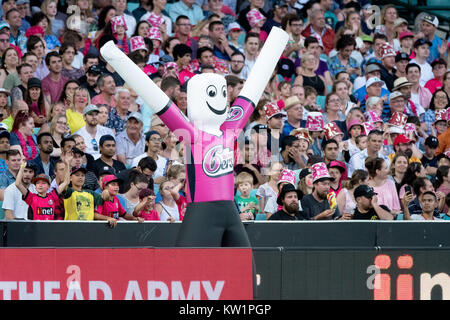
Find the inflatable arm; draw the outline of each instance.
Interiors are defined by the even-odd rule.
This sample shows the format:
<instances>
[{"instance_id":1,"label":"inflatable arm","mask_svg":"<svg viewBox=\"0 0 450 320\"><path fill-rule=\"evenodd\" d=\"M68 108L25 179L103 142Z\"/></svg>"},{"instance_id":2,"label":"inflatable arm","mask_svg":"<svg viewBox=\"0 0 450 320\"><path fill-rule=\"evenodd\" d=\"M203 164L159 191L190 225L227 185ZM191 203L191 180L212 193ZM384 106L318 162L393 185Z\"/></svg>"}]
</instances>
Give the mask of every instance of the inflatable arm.
<instances>
[{"instance_id":1,"label":"inflatable arm","mask_svg":"<svg viewBox=\"0 0 450 320\"><path fill-rule=\"evenodd\" d=\"M289 36L285 31L277 27L273 27L246 81L245 82L244 86L239 95L247 98L257 105L262 94L286 46Z\"/></svg>"},{"instance_id":2,"label":"inflatable arm","mask_svg":"<svg viewBox=\"0 0 450 320\"><path fill-rule=\"evenodd\" d=\"M156 114L160 111L169 103L170 99L147 75L118 48L116 46L113 41L109 41L99 50L103 58L116 70L129 86L133 88L136 92Z\"/></svg>"}]
</instances>

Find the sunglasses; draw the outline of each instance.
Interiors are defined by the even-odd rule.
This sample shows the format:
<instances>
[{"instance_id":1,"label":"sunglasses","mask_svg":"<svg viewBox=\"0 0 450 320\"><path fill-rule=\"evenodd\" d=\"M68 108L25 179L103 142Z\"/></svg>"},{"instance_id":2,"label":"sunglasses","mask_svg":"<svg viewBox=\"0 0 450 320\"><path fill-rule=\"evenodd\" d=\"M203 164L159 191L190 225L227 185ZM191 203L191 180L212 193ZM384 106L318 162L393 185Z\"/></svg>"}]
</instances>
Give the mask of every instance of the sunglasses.
<instances>
[{"instance_id":1,"label":"sunglasses","mask_svg":"<svg viewBox=\"0 0 450 320\"><path fill-rule=\"evenodd\" d=\"M94 151L98 151L98 145L96 139L92 139L91 142L93 146Z\"/></svg>"}]
</instances>

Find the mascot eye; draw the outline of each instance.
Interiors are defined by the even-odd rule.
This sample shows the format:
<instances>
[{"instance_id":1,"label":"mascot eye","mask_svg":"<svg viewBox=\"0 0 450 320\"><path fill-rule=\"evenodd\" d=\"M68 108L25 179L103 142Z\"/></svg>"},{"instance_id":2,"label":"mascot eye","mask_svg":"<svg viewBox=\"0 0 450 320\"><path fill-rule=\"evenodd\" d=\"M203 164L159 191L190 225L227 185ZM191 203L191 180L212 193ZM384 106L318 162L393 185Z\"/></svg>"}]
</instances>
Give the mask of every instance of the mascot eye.
<instances>
[{"instance_id":1,"label":"mascot eye","mask_svg":"<svg viewBox=\"0 0 450 320\"><path fill-rule=\"evenodd\" d=\"M215 97L217 94L217 88L213 85L209 85L211 86L208 86L206 91L207 95L211 97Z\"/></svg>"},{"instance_id":2,"label":"mascot eye","mask_svg":"<svg viewBox=\"0 0 450 320\"><path fill-rule=\"evenodd\" d=\"M222 91L224 99L225 98L227 93L226 88L226 86L223 86Z\"/></svg>"}]
</instances>

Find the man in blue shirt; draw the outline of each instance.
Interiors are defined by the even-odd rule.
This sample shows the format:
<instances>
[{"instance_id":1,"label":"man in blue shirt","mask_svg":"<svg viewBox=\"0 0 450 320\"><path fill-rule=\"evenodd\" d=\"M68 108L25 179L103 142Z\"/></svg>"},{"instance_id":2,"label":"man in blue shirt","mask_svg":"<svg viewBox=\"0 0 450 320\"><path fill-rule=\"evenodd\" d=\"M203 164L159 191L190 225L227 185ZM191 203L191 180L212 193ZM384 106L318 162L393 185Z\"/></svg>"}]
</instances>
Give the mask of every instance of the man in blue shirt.
<instances>
[{"instance_id":1,"label":"man in blue shirt","mask_svg":"<svg viewBox=\"0 0 450 320\"><path fill-rule=\"evenodd\" d=\"M209 35L212 40L214 44L213 51L214 56L218 58L224 60L229 61L231 60L231 56L234 52L238 52L238 50L233 48L229 45L225 31L224 24L220 21L212 21L209 25L208 30L209 28Z\"/></svg>"},{"instance_id":2,"label":"man in blue shirt","mask_svg":"<svg viewBox=\"0 0 450 320\"><path fill-rule=\"evenodd\" d=\"M7 152L9 151L10 147L10 134L7 129L7 125L1 124L3 125L0 129L0 174L8 170L8 166L5 160L6 160Z\"/></svg>"},{"instance_id":3,"label":"man in blue shirt","mask_svg":"<svg viewBox=\"0 0 450 320\"><path fill-rule=\"evenodd\" d=\"M434 34L439 24L438 18L435 16L426 14L423 18L421 24L421 29L426 39L430 41L432 44L430 48L430 53L427 58L427 62L430 63L436 59L440 58L440 57L444 58L446 55L446 48L443 48L443 52L442 57L439 49L443 44L443 40Z\"/></svg>"},{"instance_id":4,"label":"man in blue shirt","mask_svg":"<svg viewBox=\"0 0 450 320\"><path fill-rule=\"evenodd\" d=\"M204 19L203 10L195 2L195 0L181 0L167 6L167 11L172 21L176 21L178 16L183 15L188 17L192 25L196 25L200 21Z\"/></svg>"}]
</instances>

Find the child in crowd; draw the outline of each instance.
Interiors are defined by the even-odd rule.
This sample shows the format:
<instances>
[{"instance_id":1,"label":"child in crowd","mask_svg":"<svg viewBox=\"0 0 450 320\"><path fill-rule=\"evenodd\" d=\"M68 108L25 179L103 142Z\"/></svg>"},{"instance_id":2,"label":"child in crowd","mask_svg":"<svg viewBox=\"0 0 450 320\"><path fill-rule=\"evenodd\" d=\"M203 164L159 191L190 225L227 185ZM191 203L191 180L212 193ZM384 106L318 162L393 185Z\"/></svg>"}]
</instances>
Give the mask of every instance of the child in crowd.
<instances>
[{"instance_id":1,"label":"child in crowd","mask_svg":"<svg viewBox=\"0 0 450 320\"><path fill-rule=\"evenodd\" d=\"M342 188L342 183L341 183L346 173L346 167L344 163L340 161L331 161L329 165L328 164L328 169L330 176L334 178L334 179L335 180L330 182L330 191L328 192L334 192L337 197Z\"/></svg>"},{"instance_id":2,"label":"child in crowd","mask_svg":"<svg viewBox=\"0 0 450 320\"><path fill-rule=\"evenodd\" d=\"M51 192L47 193L50 187L51 183L50 177L44 174L39 174L32 179L32 182L35 186L37 194L31 192L23 185L22 178L24 170L27 164L27 160L23 160L16 178L15 184L18 190L22 193L24 201L29 205L28 218L30 220L55 220L57 207L59 203L59 195L67 186L68 182L66 181L60 184L57 189L53 189Z\"/></svg>"},{"instance_id":3,"label":"child in crowd","mask_svg":"<svg viewBox=\"0 0 450 320\"><path fill-rule=\"evenodd\" d=\"M144 188L139 193L139 204L135 208L133 212L133 216L141 218L147 221L160 221L159 213L155 209L155 197L154 191L148 188Z\"/></svg>"},{"instance_id":4,"label":"child in crowd","mask_svg":"<svg viewBox=\"0 0 450 320\"><path fill-rule=\"evenodd\" d=\"M119 182L122 182L122 180L111 174L106 176L102 180L102 194L103 204L100 206L99 211L102 215L118 220L120 217L126 220L136 220L143 223L144 219L128 214L121 204L119 199L117 195L119 194Z\"/></svg>"},{"instance_id":5,"label":"child in crowd","mask_svg":"<svg viewBox=\"0 0 450 320\"><path fill-rule=\"evenodd\" d=\"M361 151L367 148L367 136L365 135L360 135L356 137L355 140L356 145L359 149Z\"/></svg>"},{"instance_id":6,"label":"child in crowd","mask_svg":"<svg viewBox=\"0 0 450 320\"><path fill-rule=\"evenodd\" d=\"M244 48L242 44L240 44L238 40L243 30L239 24L235 22L233 22L229 24L228 29L228 42L230 46L231 47L236 50L241 51L239 52L244 53Z\"/></svg>"},{"instance_id":7,"label":"child in crowd","mask_svg":"<svg viewBox=\"0 0 450 320\"><path fill-rule=\"evenodd\" d=\"M280 108L280 109L284 109L286 101L291 95L291 89L292 87L290 82L285 81L281 81L278 85L278 88L277 86L279 101L278 99L277 104Z\"/></svg>"},{"instance_id":8,"label":"child in crowd","mask_svg":"<svg viewBox=\"0 0 450 320\"><path fill-rule=\"evenodd\" d=\"M167 174L168 179L173 183L174 187L170 191L173 198L178 206L178 210L180 214L180 221L182 221L187 208L187 200L185 196L186 178L186 174L184 165L172 165L168 171Z\"/></svg>"},{"instance_id":9,"label":"child in crowd","mask_svg":"<svg viewBox=\"0 0 450 320\"><path fill-rule=\"evenodd\" d=\"M116 39L118 41L116 45L119 48L126 54L130 53L129 49L130 45L129 46L129 41L126 34L127 27L124 16L122 15L120 16L116 16L112 18L111 19L111 26L113 35Z\"/></svg>"},{"instance_id":10,"label":"child in crowd","mask_svg":"<svg viewBox=\"0 0 450 320\"><path fill-rule=\"evenodd\" d=\"M265 31L261 29L264 24L266 20L266 18L257 8L253 8L255 9L250 10L246 15L248 21L251 28L249 32L253 32L254 33L259 34L259 38L262 44L266 41L268 35Z\"/></svg>"},{"instance_id":11,"label":"child in crowd","mask_svg":"<svg viewBox=\"0 0 450 320\"><path fill-rule=\"evenodd\" d=\"M446 195L445 199L445 203L448 209L443 216L443 220L450 220L450 193Z\"/></svg>"},{"instance_id":12,"label":"child in crowd","mask_svg":"<svg viewBox=\"0 0 450 320\"><path fill-rule=\"evenodd\" d=\"M304 104L304 108L307 112L306 113L304 112L303 118L305 119L307 116L308 112L312 112L317 111L321 111L321 108L316 103L317 98L318 94L316 90L313 87L307 86L304 87L305 97Z\"/></svg>"},{"instance_id":13,"label":"child in crowd","mask_svg":"<svg viewBox=\"0 0 450 320\"><path fill-rule=\"evenodd\" d=\"M274 161L270 163L269 171L270 170L268 177L268 182L263 184L257 189L256 196L258 200L260 209L262 212L266 204L271 197L276 203L277 196L279 191L277 187L278 182L281 176L281 174L284 168L282 162Z\"/></svg>"},{"instance_id":14,"label":"child in crowd","mask_svg":"<svg viewBox=\"0 0 450 320\"><path fill-rule=\"evenodd\" d=\"M250 193L253 188L253 178L248 172L242 172L237 175L235 179L235 183L240 194L236 193L234 199L239 211L240 217L242 221L254 220L259 211L259 206L258 200L255 195L251 195Z\"/></svg>"},{"instance_id":15,"label":"child in crowd","mask_svg":"<svg viewBox=\"0 0 450 320\"><path fill-rule=\"evenodd\" d=\"M166 178L160 185L159 191L161 195L162 199L156 204L155 208L159 215L161 221L170 221L172 222L181 220L181 216L176 202L172 195L172 190L174 187L174 183Z\"/></svg>"},{"instance_id":16,"label":"child in crowd","mask_svg":"<svg viewBox=\"0 0 450 320\"><path fill-rule=\"evenodd\" d=\"M310 151L308 152L310 146L312 142L312 140L307 129L305 128L298 128L291 131L290 134L296 136L299 140L299 149L298 149L303 161L305 164L307 163L309 158L309 154L313 152Z\"/></svg>"},{"instance_id":17,"label":"child in crowd","mask_svg":"<svg viewBox=\"0 0 450 320\"><path fill-rule=\"evenodd\" d=\"M362 124L359 120L356 119L350 120L347 125L347 130L350 137L349 139L345 141L348 145L349 157L353 156L354 154L359 152L360 150L358 146L357 147L356 139L357 137L364 133L364 128ZM347 159L346 157L345 161L348 162L349 158Z\"/></svg>"}]
</instances>

